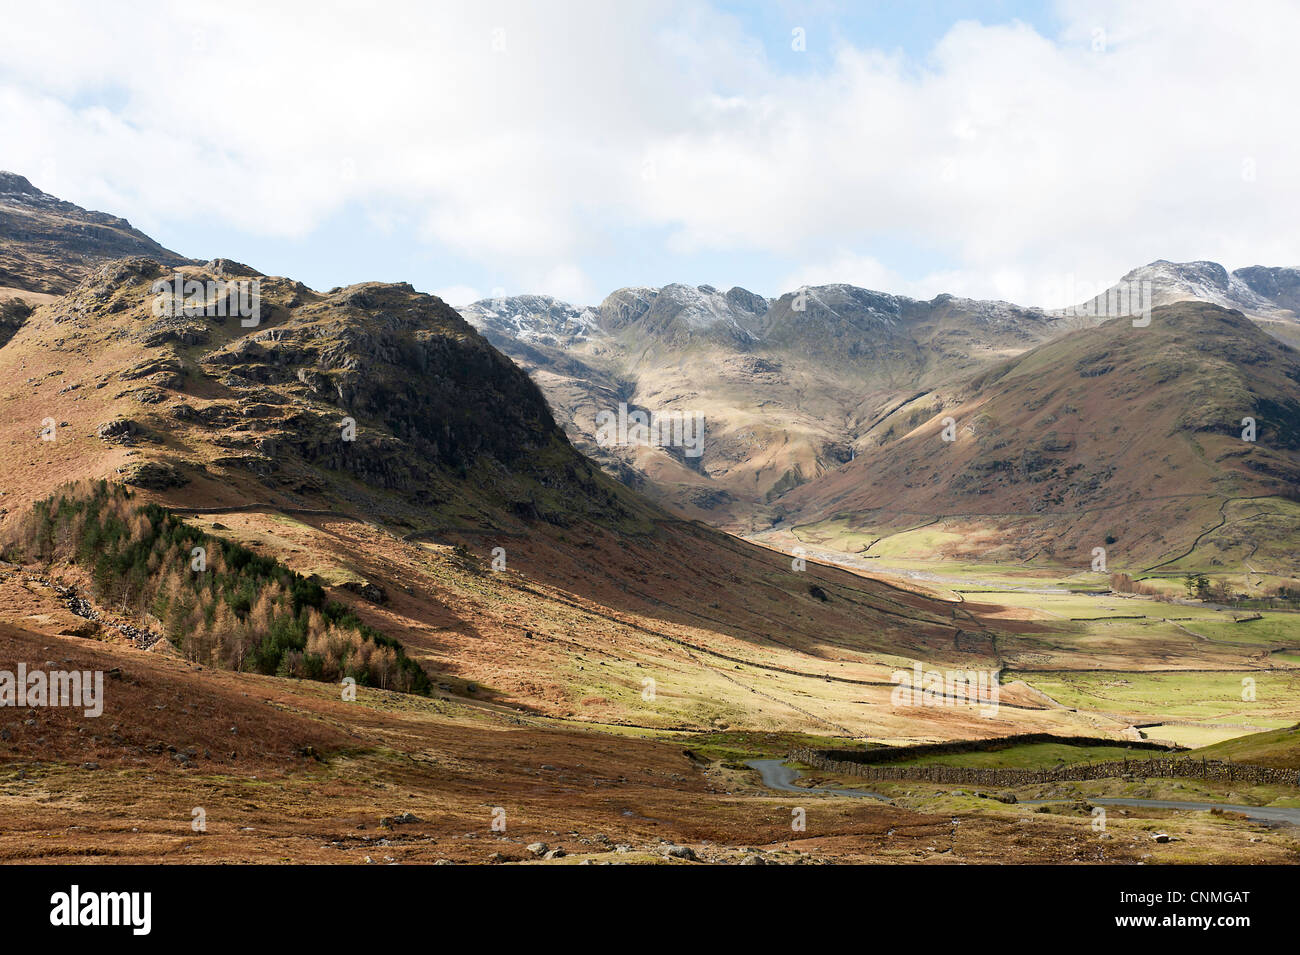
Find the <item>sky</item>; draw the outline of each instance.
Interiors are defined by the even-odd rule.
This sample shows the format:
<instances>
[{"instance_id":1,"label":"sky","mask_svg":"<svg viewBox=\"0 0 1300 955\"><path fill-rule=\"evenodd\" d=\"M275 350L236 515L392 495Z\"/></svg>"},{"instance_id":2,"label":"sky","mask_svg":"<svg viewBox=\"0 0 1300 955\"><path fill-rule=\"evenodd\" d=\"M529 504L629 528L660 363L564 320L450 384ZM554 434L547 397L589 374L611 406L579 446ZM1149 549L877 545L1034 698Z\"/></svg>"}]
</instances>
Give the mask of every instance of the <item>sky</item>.
<instances>
[{"instance_id":1,"label":"sky","mask_svg":"<svg viewBox=\"0 0 1300 955\"><path fill-rule=\"evenodd\" d=\"M1300 139L1292 45L1300 30L1300 5L1284 0L838 3L832 0L398 3L134 3L129 14L108 4L69 1L7 8L0 54L0 165L64 200L123 216L168 247L193 258L226 257L324 289L366 280L407 281L458 306L480 298L536 292L591 305L618 287L684 282L777 295L804 285L843 282L927 299L941 292L1051 307L1079 302L1153 259L1218 261L1227 266L1300 264Z\"/></svg>"}]
</instances>

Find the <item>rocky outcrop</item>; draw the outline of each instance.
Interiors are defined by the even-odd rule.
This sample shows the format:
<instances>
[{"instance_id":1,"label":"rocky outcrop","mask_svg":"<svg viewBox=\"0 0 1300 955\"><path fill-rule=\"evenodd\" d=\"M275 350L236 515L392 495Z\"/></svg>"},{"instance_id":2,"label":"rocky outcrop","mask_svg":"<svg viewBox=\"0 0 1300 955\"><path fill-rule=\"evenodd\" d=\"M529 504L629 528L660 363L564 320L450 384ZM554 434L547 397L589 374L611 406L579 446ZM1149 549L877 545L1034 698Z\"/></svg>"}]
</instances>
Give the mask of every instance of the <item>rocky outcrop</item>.
<instances>
[{"instance_id":1,"label":"rocky outcrop","mask_svg":"<svg viewBox=\"0 0 1300 955\"><path fill-rule=\"evenodd\" d=\"M1300 317L1300 268L1286 267L1251 266L1235 270L1232 275L1254 293L1267 300L1280 309L1290 310Z\"/></svg>"},{"instance_id":2,"label":"rocky outcrop","mask_svg":"<svg viewBox=\"0 0 1300 955\"><path fill-rule=\"evenodd\" d=\"M118 470L122 482L128 485L154 490L164 490L185 485L189 480L172 463L160 461L140 461L128 465Z\"/></svg>"},{"instance_id":3,"label":"rocky outcrop","mask_svg":"<svg viewBox=\"0 0 1300 955\"><path fill-rule=\"evenodd\" d=\"M43 333L80 350L111 347L124 357L116 368L98 377L99 387L115 378L127 387L106 394L136 402L140 415L106 420L97 432L101 440L118 445L152 444L120 472L124 482L161 491L200 476L256 484L259 498L269 489L298 495L335 492L350 501L379 492L395 492L412 509L430 512L453 497L469 495L485 511L519 520L566 524L581 516L620 519L628 507L595 467L568 444L535 383L438 298L418 293L408 284L365 283L320 294L288 279L256 275L261 315L252 327L219 315L157 316L155 282L172 278L173 270L147 258L106 263L50 308L41 320ZM208 286L249 278L246 266L219 260L207 266L182 268L183 279ZM160 437L165 435L170 460L159 460Z\"/></svg>"},{"instance_id":4,"label":"rocky outcrop","mask_svg":"<svg viewBox=\"0 0 1300 955\"><path fill-rule=\"evenodd\" d=\"M12 298L0 300L0 348L9 341L31 314L33 310L29 304L20 299Z\"/></svg>"}]
</instances>

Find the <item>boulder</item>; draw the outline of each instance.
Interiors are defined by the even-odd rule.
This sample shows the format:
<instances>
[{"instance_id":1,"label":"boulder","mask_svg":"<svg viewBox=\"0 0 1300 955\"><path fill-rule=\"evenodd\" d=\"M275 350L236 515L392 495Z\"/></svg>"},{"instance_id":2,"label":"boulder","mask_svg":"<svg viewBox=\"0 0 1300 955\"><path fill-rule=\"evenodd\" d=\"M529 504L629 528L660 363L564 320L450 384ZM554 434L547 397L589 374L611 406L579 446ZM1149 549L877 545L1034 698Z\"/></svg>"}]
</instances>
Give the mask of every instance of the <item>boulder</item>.
<instances>
[{"instance_id":1,"label":"boulder","mask_svg":"<svg viewBox=\"0 0 1300 955\"><path fill-rule=\"evenodd\" d=\"M375 604L385 604L388 600L388 596L384 588L368 581L346 581L339 586Z\"/></svg>"},{"instance_id":2,"label":"boulder","mask_svg":"<svg viewBox=\"0 0 1300 955\"><path fill-rule=\"evenodd\" d=\"M176 467L170 463L157 461L143 461L130 464L118 470L124 484L154 490L163 490L188 484L188 478L182 475Z\"/></svg>"}]
</instances>

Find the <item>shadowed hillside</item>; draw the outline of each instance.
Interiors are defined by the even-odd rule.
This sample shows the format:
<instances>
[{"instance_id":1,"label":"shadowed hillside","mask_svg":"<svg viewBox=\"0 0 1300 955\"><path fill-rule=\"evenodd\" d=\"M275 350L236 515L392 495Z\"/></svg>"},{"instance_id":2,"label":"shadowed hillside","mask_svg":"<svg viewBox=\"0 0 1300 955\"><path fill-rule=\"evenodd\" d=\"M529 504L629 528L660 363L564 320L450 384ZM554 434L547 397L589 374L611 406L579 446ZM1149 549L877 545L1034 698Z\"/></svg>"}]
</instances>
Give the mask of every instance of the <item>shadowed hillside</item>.
<instances>
[{"instance_id":1,"label":"shadowed hillside","mask_svg":"<svg viewBox=\"0 0 1300 955\"><path fill-rule=\"evenodd\" d=\"M876 444L843 469L787 494L780 502L798 525L825 523L884 539L906 528L932 524L925 545L951 557L1044 558L1088 568L1094 547L1107 547L1111 564L1141 568L1175 562L1196 547L1203 563L1253 561L1255 567L1279 569L1293 551L1300 505L1300 356L1237 312L1198 302L1156 308L1150 326L1135 328L1127 317L1059 338L974 377L967 384L922 397L879 422L873 432ZM1243 440L1244 418L1255 419L1254 441Z\"/></svg>"},{"instance_id":2,"label":"shadowed hillside","mask_svg":"<svg viewBox=\"0 0 1300 955\"><path fill-rule=\"evenodd\" d=\"M65 297L37 309L0 354L0 376L17 384L1 397L6 523L22 520L30 504L81 478L123 481L220 539L258 552L321 584L367 626L397 641L445 689L571 718L710 726L752 719L751 701L772 709L760 722L843 731L867 719L895 725L896 716L851 705L863 693L887 699L893 662L924 657L989 668L997 665L996 639L985 623L943 601L829 568L794 569L789 558L667 515L606 475L569 445L533 382L440 300L402 285L364 284L324 293L223 260L180 270L201 292L177 315L158 307L157 283L170 281L171 271L149 259L125 259L102 266ZM185 640L161 610L156 623L132 614L82 561L57 570L58 577L100 599L102 611ZM259 316L247 324L233 309L241 283L260 283ZM204 634L223 660L250 635L225 634L205 616ZM797 704L798 686L828 683L838 690L812 705ZM645 677L669 681L658 705L639 699ZM295 631L274 654L274 669L307 638ZM967 714L938 715L960 733L979 732ZM742 674L751 670L772 684L762 690ZM247 630L242 615L226 629Z\"/></svg>"}]
</instances>

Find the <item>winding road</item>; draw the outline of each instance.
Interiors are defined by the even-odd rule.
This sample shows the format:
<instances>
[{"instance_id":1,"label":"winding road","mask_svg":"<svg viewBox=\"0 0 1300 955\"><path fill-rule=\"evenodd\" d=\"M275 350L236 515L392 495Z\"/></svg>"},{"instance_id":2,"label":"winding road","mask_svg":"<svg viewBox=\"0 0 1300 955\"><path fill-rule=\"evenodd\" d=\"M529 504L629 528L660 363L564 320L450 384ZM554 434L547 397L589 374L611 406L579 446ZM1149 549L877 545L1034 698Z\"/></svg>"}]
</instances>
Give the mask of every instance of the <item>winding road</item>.
<instances>
[{"instance_id":1,"label":"winding road","mask_svg":"<svg viewBox=\"0 0 1300 955\"><path fill-rule=\"evenodd\" d=\"M1142 799L1115 797L1083 797L1093 805L1202 811L1217 809L1242 814L1253 820L1277 824L1300 826L1300 808L1259 807L1230 804L1188 801ZM1069 801L1065 800L1026 800L1025 805L1033 805Z\"/></svg>"},{"instance_id":2,"label":"winding road","mask_svg":"<svg viewBox=\"0 0 1300 955\"><path fill-rule=\"evenodd\" d=\"M757 770L764 785L772 789L785 792L806 793L820 793L832 795L874 799L885 802L890 802L889 797L863 790L834 788L830 787L803 787L794 785L794 781L801 776L801 771L786 765L785 759L757 759L748 761L746 765Z\"/></svg>"}]
</instances>

